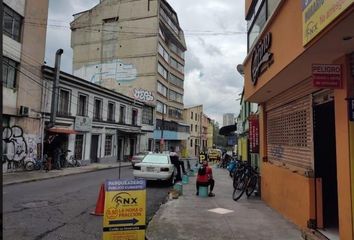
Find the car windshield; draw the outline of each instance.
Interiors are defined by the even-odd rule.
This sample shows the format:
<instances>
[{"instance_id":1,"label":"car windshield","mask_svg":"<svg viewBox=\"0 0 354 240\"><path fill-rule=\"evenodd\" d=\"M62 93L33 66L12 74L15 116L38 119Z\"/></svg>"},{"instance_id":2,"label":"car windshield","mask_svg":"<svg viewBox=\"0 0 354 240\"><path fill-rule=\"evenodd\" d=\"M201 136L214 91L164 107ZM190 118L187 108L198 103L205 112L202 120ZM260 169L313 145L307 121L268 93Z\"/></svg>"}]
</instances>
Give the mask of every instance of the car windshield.
<instances>
[{"instance_id":1,"label":"car windshield","mask_svg":"<svg viewBox=\"0 0 354 240\"><path fill-rule=\"evenodd\" d=\"M144 163L153 163L164 164L168 164L169 162L168 157L164 155L148 155L141 161Z\"/></svg>"}]
</instances>

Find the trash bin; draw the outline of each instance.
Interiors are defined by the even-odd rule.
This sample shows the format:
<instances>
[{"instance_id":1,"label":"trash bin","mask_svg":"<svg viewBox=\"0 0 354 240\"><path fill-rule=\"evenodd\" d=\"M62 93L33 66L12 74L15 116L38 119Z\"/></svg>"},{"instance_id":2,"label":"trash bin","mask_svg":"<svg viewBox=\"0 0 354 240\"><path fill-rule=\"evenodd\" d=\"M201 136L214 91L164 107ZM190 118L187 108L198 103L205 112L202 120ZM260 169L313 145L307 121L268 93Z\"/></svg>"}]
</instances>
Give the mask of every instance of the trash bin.
<instances>
[{"instance_id":1,"label":"trash bin","mask_svg":"<svg viewBox=\"0 0 354 240\"><path fill-rule=\"evenodd\" d=\"M183 175L182 180L182 184L188 184L189 183L189 179L188 175Z\"/></svg>"},{"instance_id":2,"label":"trash bin","mask_svg":"<svg viewBox=\"0 0 354 240\"><path fill-rule=\"evenodd\" d=\"M174 185L174 189L179 192L180 195L183 195L183 184L180 182L179 182Z\"/></svg>"}]
</instances>

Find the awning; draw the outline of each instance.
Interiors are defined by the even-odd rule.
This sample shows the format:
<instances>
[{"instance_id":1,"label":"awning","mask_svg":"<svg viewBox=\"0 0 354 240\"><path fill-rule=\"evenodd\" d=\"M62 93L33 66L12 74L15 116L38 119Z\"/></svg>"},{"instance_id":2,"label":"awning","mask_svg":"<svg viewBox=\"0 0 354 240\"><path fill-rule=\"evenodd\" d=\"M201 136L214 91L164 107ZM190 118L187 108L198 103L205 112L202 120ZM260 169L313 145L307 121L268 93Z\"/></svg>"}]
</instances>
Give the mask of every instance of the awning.
<instances>
[{"instance_id":1,"label":"awning","mask_svg":"<svg viewBox=\"0 0 354 240\"><path fill-rule=\"evenodd\" d=\"M48 132L55 133L70 134L78 134L78 132L72 129L66 128L52 127L54 128L47 129Z\"/></svg>"},{"instance_id":2,"label":"awning","mask_svg":"<svg viewBox=\"0 0 354 240\"><path fill-rule=\"evenodd\" d=\"M232 124L232 125L225 126L221 128L220 127L219 134L222 135L227 136L236 131L237 127L236 128L236 124Z\"/></svg>"}]
</instances>

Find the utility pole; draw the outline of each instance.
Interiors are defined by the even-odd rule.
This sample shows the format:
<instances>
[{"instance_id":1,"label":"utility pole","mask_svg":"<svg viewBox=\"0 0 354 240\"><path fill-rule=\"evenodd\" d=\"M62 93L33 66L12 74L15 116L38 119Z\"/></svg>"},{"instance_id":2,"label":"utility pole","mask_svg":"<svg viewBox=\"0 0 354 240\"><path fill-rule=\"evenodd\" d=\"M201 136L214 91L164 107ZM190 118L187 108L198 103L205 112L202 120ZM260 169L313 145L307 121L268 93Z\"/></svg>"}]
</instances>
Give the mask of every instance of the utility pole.
<instances>
[{"instance_id":1,"label":"utility pole","mask_svg":"<svg viewBox=\"0 0 354 240\"><path fill-rule=\"evenodd\" d=\"M163 150L164 142L163 136L164 126L164 112L165 110L163 106L162 118L161 127L161 131L160 146L160 151L162 154Z\"/></svg>"}]
</instances>

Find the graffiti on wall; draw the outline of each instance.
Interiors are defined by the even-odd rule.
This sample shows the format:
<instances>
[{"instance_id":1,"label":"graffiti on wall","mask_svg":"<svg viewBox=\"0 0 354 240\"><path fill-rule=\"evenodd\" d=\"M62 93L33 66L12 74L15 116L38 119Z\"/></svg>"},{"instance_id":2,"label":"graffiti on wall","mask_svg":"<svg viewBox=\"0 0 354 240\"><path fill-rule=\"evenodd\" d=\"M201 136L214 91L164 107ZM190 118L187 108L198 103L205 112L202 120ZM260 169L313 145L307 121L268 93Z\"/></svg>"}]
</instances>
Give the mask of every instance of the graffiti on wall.
<instances>
[{"instance_id":1,"label":"graffiti on wall","mask_svg":"<svg viewBox=\"0 0 354 240\"><path fill-rule=\"evenodd\" d=\"M122 61L118 59L113 60L104 63L90 64L84 66L79 69L74 71L74 75L81 77L93 83L99 83L102 81L110 80L114 80L119 83L124 83L132 81L137 78L137 71L136 67L132 64L127 64Z\"/></svg>"},{"instance_id":2,"label":"graffiti on wall","mask_svg":"<svg viewBox=\"0 0 354 240\"><path fill-rule=\"evenodd\" d=\"M281 160L283 158L284 148L280 145L276 145L278 146L274 146L270 149L271 151L271 156L276 160Z\"/></svg>"},{"instance_id":3,"label":"graffiti on wall","mask_svg":"<svg viewBox=\"0 0 354 240\"><path fill-rule=\"evenodd\" d=\"M19 126L15 126L9 127L4 127L2 132L3 154L3 163L8 163L8 170L18 165L19 162L25 160L26 158L29 160L35 160L37 156L37 145L40 140L36 135L27 134L29 135L24 134L23 129Z\"/></svg>"},{"instance_id":4,"label":"graffiti on wall","mask_svg":"<svg viewBox=\"0 0 354 240\"><path fill-rule=\"evenodd\" d=\"M134 90L133 88L133 94L134 98L140 101L145 102L152 102L154 99L153 93L150 91L140 88L139 89L135 88Z\"/></svg>"}]
</instances>

